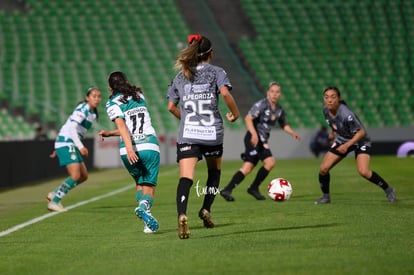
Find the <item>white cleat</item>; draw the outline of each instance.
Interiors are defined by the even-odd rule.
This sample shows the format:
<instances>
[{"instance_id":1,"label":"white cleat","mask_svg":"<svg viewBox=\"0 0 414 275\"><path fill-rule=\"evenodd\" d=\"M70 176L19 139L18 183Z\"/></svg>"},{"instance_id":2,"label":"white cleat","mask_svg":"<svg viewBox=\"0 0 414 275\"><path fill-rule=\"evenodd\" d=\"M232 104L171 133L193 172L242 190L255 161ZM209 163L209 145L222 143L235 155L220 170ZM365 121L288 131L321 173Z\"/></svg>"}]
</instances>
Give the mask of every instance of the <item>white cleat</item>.
<instances>
[{"instance_id":1,"label":"white cleat","mask_svg":"<svg viewBox=\"0 0 414 275\"><path fill-rule=\"evenodd\" d=\"M46 199L50 202L51 201L52 201L56 194L55 192L49 192L47 195Z\"/></svg>"},{"instance_id":2,"label":"white cleat","mask_svg":"<svg viewBox=\"0 0 414 275\"><path fill-rule=\"evenodd\" d=\"M59 202L60 203L56 203L52 201L51 200L48 204L47 208L49 211L60 212L66 212L67 210L67 209L63 207L63 205Z\"/></svg>"},{"instance_id":3,"label":"white cleat","mask_svg":"<svg viewBox=\"0 0 414 275\"><path fill-rule=\"evenodd\" d=\"M144 227L143 232L147 234L155 233L156 231L151 230L147 225L144 225Z\"/></svg>"}]
</instances>

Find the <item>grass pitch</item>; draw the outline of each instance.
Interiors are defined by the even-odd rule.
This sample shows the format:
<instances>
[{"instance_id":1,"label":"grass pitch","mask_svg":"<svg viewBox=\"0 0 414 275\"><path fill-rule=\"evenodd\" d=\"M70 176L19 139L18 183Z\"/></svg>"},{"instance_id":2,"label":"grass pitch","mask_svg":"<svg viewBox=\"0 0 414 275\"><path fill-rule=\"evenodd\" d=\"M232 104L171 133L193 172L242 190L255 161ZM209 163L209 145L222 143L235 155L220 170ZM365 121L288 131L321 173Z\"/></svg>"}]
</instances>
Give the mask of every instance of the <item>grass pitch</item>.
<instances>
[{"instance_id":1,"label":"grass pitch","mask_svg":"<svg viewBox=\"0 0 414 275\"><path fill-rule=\"evenodd\" d=\"M211 210L217 227L211 229L204 228L197 214L203 202L194 185L191 191L188 212L191 239L184 240L178 239L175 195L178 178L178 170L176 165L162 167L152 213L159 220L160 228L156 234L143 234L143 225L133 213L135 207L134 186L125 169L117 169L91 172L88 181L71 191L62 202L67 207L127 187L126 191L78 206L65 213L57 214L0 237L0 274L414 274L414 219L413 158L378 157L374 156L371 161L371 167L396 188L398 200L395 204L388 203L383 190L358 176L353 158L347 158L331 171L331 189L332 203L328 205L314 205L314 201L321 195L318 182L318 169L321 159L276 160L276 166L261 187L261 192L265 193L267 182L276 177L286 177L293 185L293 195L289 201L280 203L269 200L257 201L245 191L255 175L251 173L234 191L235 202L226 202L219 194ZM61 178L0 193L0 233L9 229L47 214L45 195L62 181ZM240 161L223 163L221 187L225 185L241 165ZM195 181L200 180L199 186L204 187L206 178L205 164L203 160L198 166Z\"/></svg>"}]
</instances>

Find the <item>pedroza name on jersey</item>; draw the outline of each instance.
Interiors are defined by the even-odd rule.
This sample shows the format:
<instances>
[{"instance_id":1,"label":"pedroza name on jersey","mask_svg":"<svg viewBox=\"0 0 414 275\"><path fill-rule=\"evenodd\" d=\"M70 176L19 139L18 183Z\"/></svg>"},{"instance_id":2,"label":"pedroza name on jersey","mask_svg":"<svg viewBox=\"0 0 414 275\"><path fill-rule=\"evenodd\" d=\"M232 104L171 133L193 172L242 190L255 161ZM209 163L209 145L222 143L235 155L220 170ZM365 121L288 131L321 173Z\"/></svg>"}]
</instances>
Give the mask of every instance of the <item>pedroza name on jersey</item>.
<instances>
[{"instance_id":1,"label":"pedroza name on jersey","mask_svg":"<svg viewBox=\"0 0 414 275\"><path fill-rule=\"evenodd\" d=\"M185 94L183 97L183 101L193 100L197 100L202 99L200 100L208 99L212 99L214 98L214 94L210 92L209 93L210 88L210 84L199 84L201 85L193 84L187 84L184 86Z\"/></svg>"}]
</instances>

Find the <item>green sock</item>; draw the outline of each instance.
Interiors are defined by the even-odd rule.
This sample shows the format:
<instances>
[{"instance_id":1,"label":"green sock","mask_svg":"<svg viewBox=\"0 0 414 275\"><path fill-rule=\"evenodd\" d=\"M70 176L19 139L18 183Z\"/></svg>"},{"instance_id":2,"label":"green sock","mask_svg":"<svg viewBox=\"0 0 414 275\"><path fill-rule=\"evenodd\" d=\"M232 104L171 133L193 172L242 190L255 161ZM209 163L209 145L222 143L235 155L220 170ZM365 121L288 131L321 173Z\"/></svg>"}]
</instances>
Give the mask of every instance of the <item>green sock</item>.
<instances>
[{"instance_id":1,"label":"green sock","mask_svg":"<svg viewBox=\"0 0 414 275\"><path fill-rule=\"evenodd\" d=\"M70 177L69 177L65 179L65 180L55 191L56 194L54 198L53 197L53 202L58 203L59 203L62 198L72 189L79 184L79 181L76 181L74 180Z\"/></svg>"},{"instance_id":2,"label":"green sock","mask_svg":"<svg viewBox=\"0 0 414 275\"><path fill-rule=\"evenodd\" d=\"M138 203L139 203L143 196L143 190L141 189L142 190L137 190L135 194L136 200Z\"/></svg>"},{"instance_id":3,"label":"green sock","mask_svg":"<svg viewBox=\"0 0 414 275\"><path fill-rule=\"evenodd\" d=\"M139 202L139 207L145 211L149 211L152 206L153 202L153 197L151 195L147 194L144 194Z\"/></svg>"}]
</instances>

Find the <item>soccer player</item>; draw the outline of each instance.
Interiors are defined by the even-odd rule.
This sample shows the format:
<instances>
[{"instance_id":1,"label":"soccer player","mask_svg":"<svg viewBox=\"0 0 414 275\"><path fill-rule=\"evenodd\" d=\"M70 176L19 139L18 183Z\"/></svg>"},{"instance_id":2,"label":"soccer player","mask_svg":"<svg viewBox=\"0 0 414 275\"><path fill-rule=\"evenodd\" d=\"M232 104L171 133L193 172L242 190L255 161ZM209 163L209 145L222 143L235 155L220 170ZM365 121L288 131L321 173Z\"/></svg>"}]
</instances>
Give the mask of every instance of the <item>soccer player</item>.
<instances>
[{"instance_id":1,"label":"soccer player","mask_svg":"<svg viewBox=\"0 0 414 275\"><path fill-rule=\"evenodd\" d=\"M180 176L176 196L176 200L178 216L178 237L185 240L191 235L188 227L187 206L190 189L193 183L195 169L198 161L205 157L208 170L208 175L206 186L208 191L205 195L202 207L199 212L199 216L203 221L205 227L210 228L215 226L211 216L211 209L220 181L224 133L223 120L218 110L219 93L230 112L226 114L227 121L234 122L239 116L239 110L230 91L232 87L227 75L222 68L209 64L213 55L213 49L210 40L203 36L197 34L188 36L188 44L179 54L174 67L179 72L175 77L167 93L169 111L181 121L177 141L177 160L179 164Z\"/></svg>"},{"instance_id":2,"label":"soccer player","mask_svg":"<svg viewBox=\"0 0 414 275\"><path fill-rule=\"evenodd\" d=\"M291 127L288 123L284 109L278 102L282 94L282 89L280 84L276 82L270 82L265 98L261 99L252 106L245 118L245 122L247 130L244 138L245 152L241 154L243 165L233 176L231 180L226 187L221 190L220 195L227 201L234 201L232 194L232 190L243 181L246 176L251 173L254 168L260 159L264 165L259 169L253 182L247 190L248 193L258 200L265 200L265 196L260 193L259 187L274 166L275 160L268 144L268 140L270 136L271 127L278 123L283 130L297 140L301 138Z\"/></svg>"},{"instance_id":3,"label":"soccer player","mask_svg":"<svg viewBox=\"0 0 414 275\"><path fill-rule=\"evenodd\" d=\"M388 185L386 181L380 176L369 168L371 149L371 142L364 126L357 116L346 104L341 98L339 89L336 87L328 87L324 90L323 97L325 105L323 112L324 116L330 127L335 134L335 139L333 144L322 160L319 171L319 181L323 196L316 201L315 204L326 204L331 202L330 191L330 176L329 171L349 153L354 151L358 173L364 178L375 184L383 189L389 202L394 202L397 200L394 188Z\"/></svg>"},{"instance_id":4,"label":"soccer player","mask_svg":"<svg viewBox=\"0 0 414 275\"><path fill-rule=\"evenodd\" d=\"M96 87L89 87L86 92L85 100L80 102L61 128L56 139L54 146L55 151L49 156L53 158L57 155L61 167L65 167L69 175L60 186L53 191L48 193L47 198L48 202L47 209L50 211L62 212L66 210L61 203L64 196L72 189L81 183L87 180L88 176L87 169L82 157L88 157L88 150L83 144L81 140L94 121L98 118L98 113L97 108L101 101L101 91Z\"/></svg>"},{"instance_id":5,"label":"soccer player","mask_svg":"<svg viewBox=\"0 0 414 275\"><path fill-rule=\"evenodd\" d=\"M106 106L106 110L109 118L116 124L117 130L102 130L98 133L102 138L112 136L120 136L120 156L126 169L133 178L136 185L136 191L135 195L138 205L133 212L144 221L144 233L148 233L157 232L159 225L157 219L153 217L150 211L154 200L155 188L157 184L160 162L160 153L158 140L155 130L152 125L150 115L147 108L147 104L142 91L140 87L129 84L127 77L123 72L117 71L110 74L108 81L111 94Z\"/></svg>"}]
</instances>

